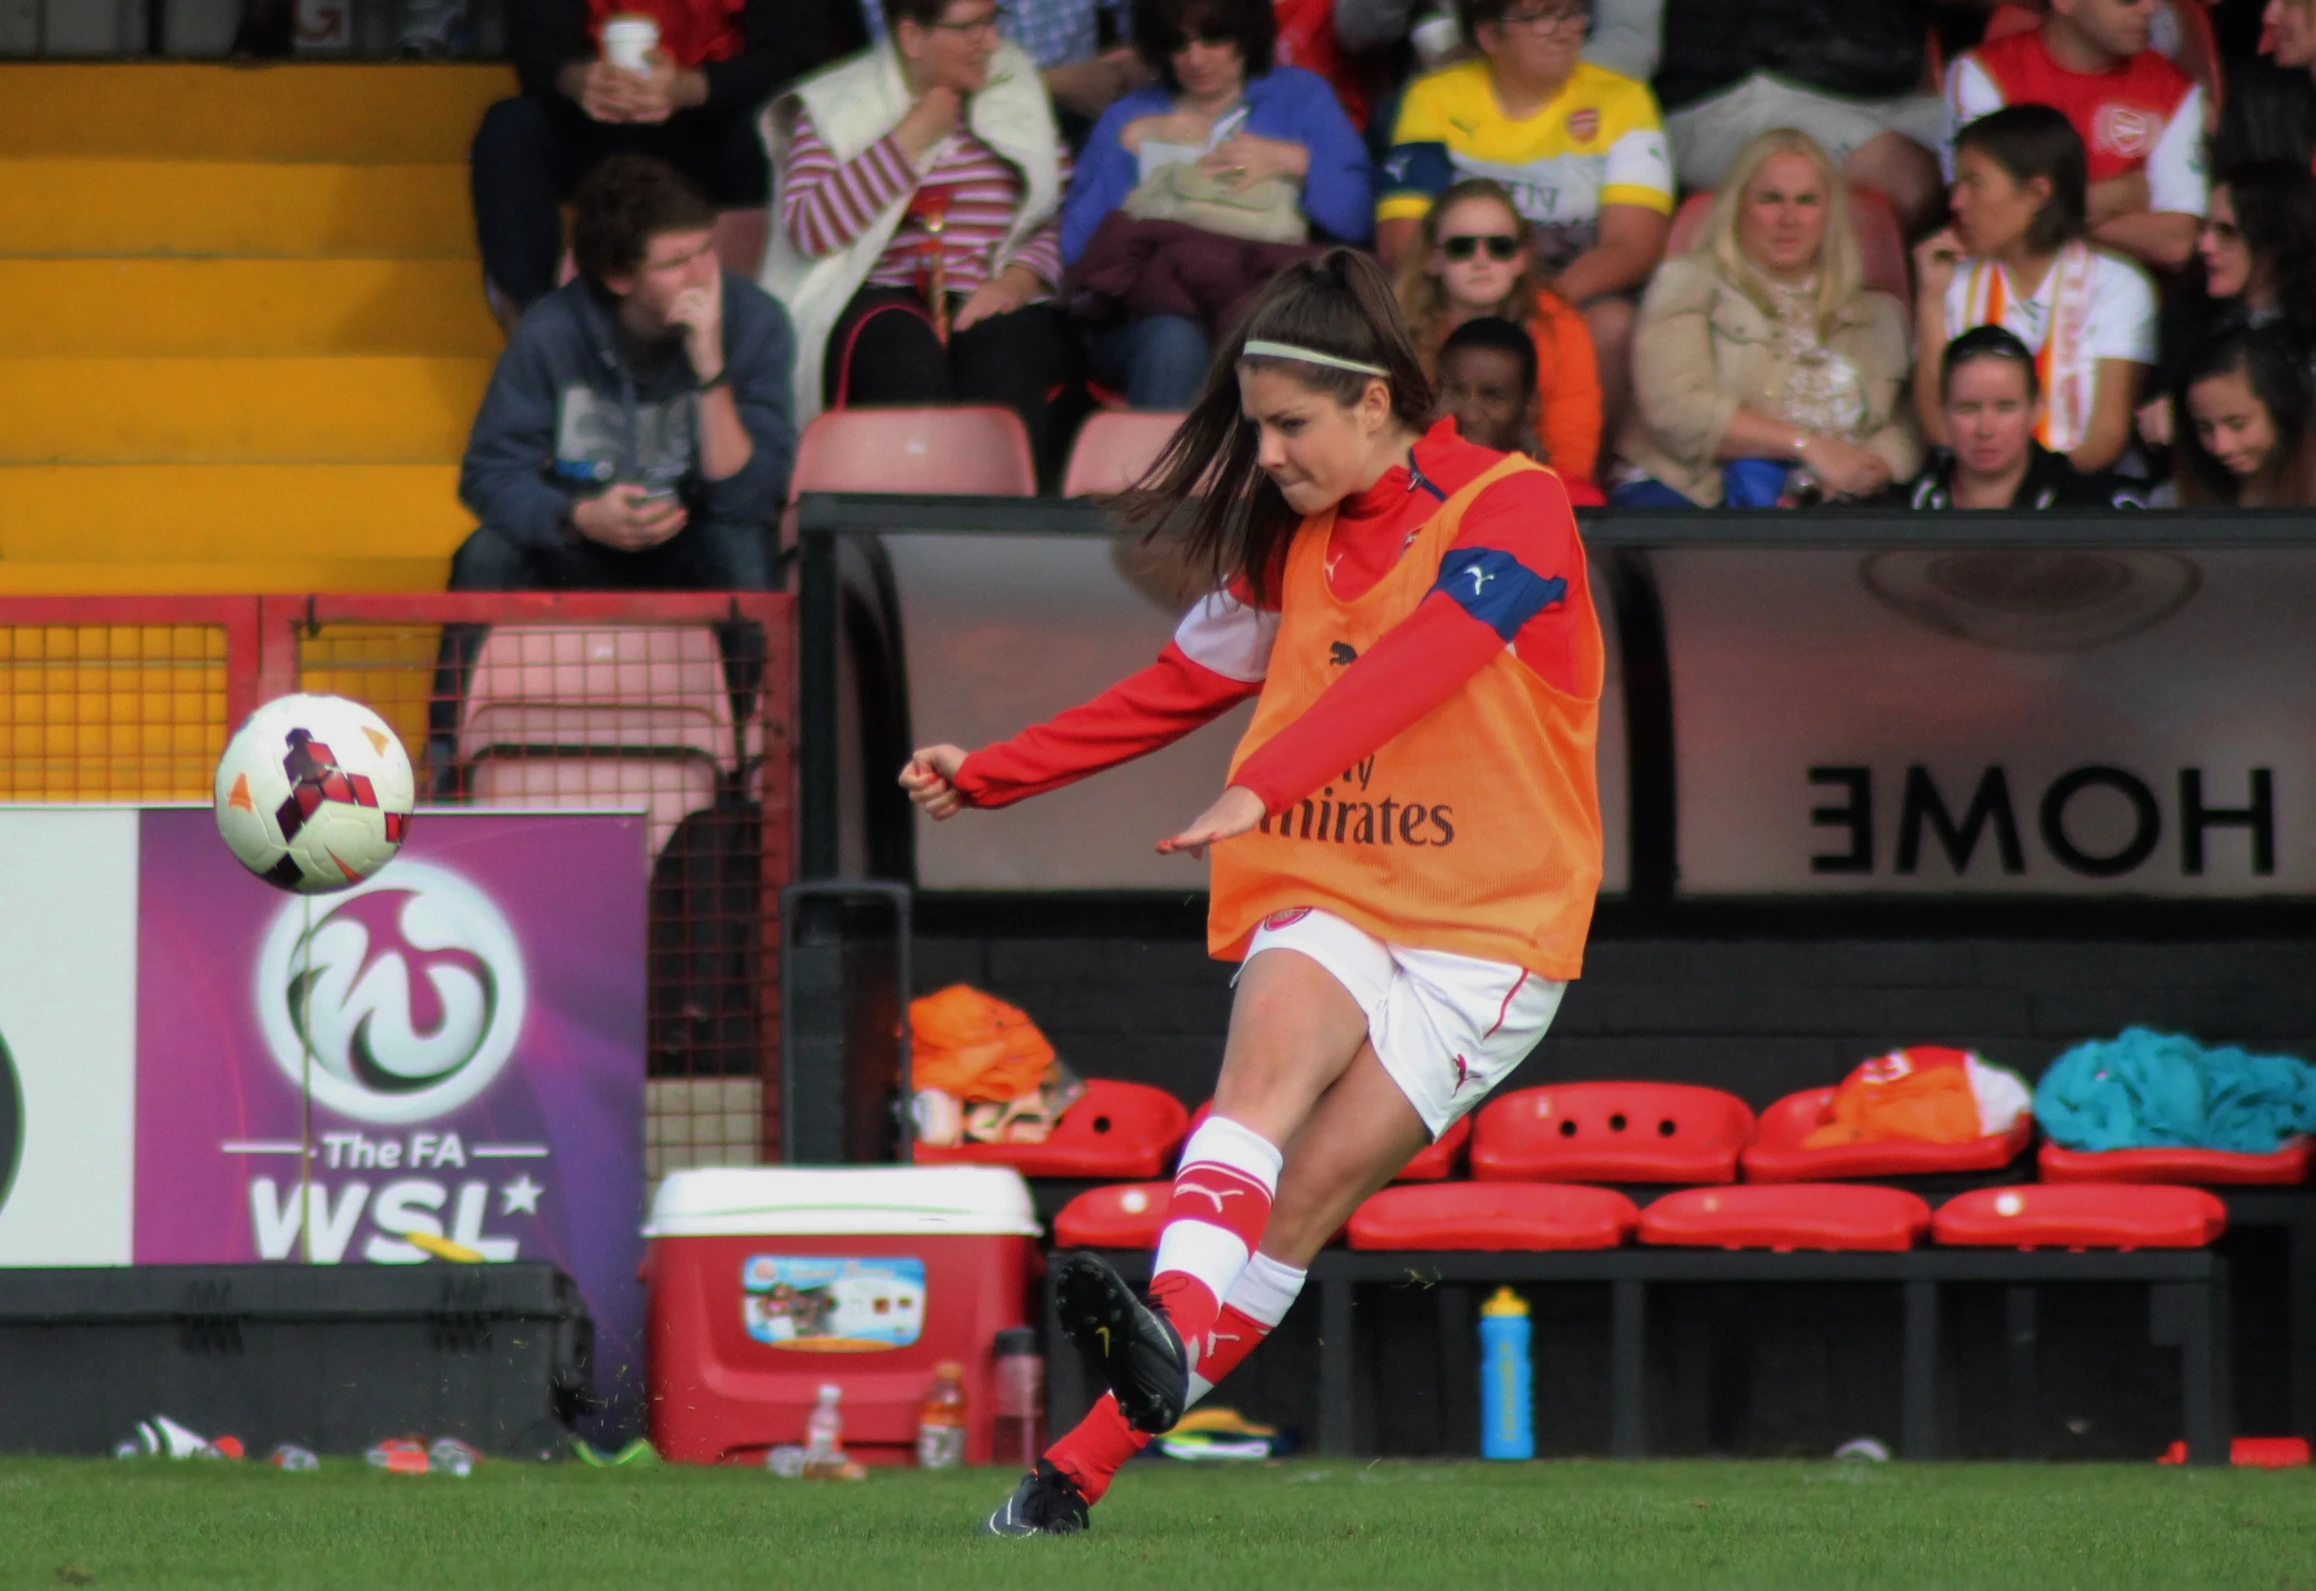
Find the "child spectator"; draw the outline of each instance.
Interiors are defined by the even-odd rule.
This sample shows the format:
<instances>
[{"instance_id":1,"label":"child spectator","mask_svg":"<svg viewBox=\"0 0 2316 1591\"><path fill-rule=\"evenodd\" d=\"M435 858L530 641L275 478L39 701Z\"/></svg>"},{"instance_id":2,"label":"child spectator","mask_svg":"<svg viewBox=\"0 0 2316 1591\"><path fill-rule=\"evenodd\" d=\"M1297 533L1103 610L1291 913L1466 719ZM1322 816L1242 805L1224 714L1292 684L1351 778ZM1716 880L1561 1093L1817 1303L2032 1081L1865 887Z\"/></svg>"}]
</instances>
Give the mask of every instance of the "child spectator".
<instances>
[{"instance_id":1,"label":"child spectator","mask_svg":"<svg viewBox=\"0 0 2316 1591\"><path fill-rule=\"evenodd\" d=\"M2169 498L2181 507L2305 508L2316 506L2316 423L2303 351L2270 329L2239 328L2222 334L2191 359L2181 385L2179 406L2188 423L2179 428Z\"/></svg>"},{"instance_id":2,"label":"child spectator","mask_svg":"<svg viewBox=\"0 0 2316 1591\"><path fill-rule=\"evenodd\" d=\"M1955 60L1945 85L1953 129L2007 105L2034 103L2052 106L2066 115L2085 147L2088 164L2087 216L2091 238L2159 270L2176 270L2189 260L2209 197L2203 157L2205 99L2202 88L2151 46L2152 0L2051 0L2039 27L1984 44Z\"/></svg>"},{"instance_id":3,"label":"child spectator","mask_svg":"<svg viewBox=\"0 0 2316 1591\"><path fill-rule=\"evenodd\" d=\"M2035 355L2044 407L2036 438L2088 474L2112 468L2129 444L2139 386L2155 354L2155 299L2148 278L2131 262L2091 246L2087 235L2085 153L2066 115L2047 105L2008 105L1963 127L1956 139L1952 225L1916 247L1916 344L1926 357L1972 326L1994 324L2009 328ZM1932 443L1947 441L1936 382L1916 380L1915 411Z\"/></svg>"},{"instance_id":4,"label":"child spectator","mask_svg":"<svg viewBox=\"0 0 2316 1591\"><path fill-rule=\"evenodd\" d=\"M1372 186L1365 146L1326 83L1308 70L1273 63L1275 31L1269 0L1136 0L1133 21L1136 49L1159 80L1119 100L1096 125L1063 203L1059 227L1062 259L1076 265L1108 218L1168 220L1212 231L1236 221L1229 207L1262 208L1267 222L1284 221L1297 241L1312 227L1342 242L1364 241L1371 227ZM1123 391L1136 409L1187 409L1208 372L1211 328L1188 315L1139 314L1096 332L1090 365L1096 380Z\"/></svg>"},{"instance_id":5,"label":"child spectator","mask_svg":"<svg viewBox=\"0 0 2316 1591\"><path fill-rule=\"evenodd\" d=\"M1422 217L1419 248L1410 251L1397 274L1396 289L1402 313L1427 373L1446 379L1437 356L1455 331L1480 319L1497 317L1526 329L1536 409L1529 425L1541 449L1536 454L1572 484L1594 480L1602 433L1601 401L1592 342L1583 318L1545 284L1534 259L1532 230L1498 182L1472 177L1449 187Z\"/></svg>"},{"instance_id":6,"label":"child spectator","mask_svg":"<svg viewBox=\"0 0 2316 1591\"><path fill-rule=\"evenodd\" d=\"M721 271L712 247L713 208L704 194L676 169L645 156L622 154L599 165L575 195L573 242L579 277L538 302L509 339L477 415L461 469L460 498L482 523L452 559L451 590L687 588L717 590L769 589L771 528L785 493L797 437L788 404L792 341L782 308L742 277Z\"/></svg>"},{"instance_id":7,"label":"child spectator","mask_svg":"<svg viewBox=\"0 0 2316 1591\"><path fill-rule=\"evenodd\" d=\"M2223 172L2213 185L2209 214L2199 236L2200 274L2167 296L2159 317L2159 359L2151 385L2156 395L2138 410L2138 433L2151 449L2169 448L2176 431L2172 397L2190 357L2221 331L2240 325L2277 325L2306 348L2316 348L2316 296L2304 288L2316 280L2316 176L2288 161L2254 161Z\"/></svg>"},{"instance_id":8,"label":"child spectator","mask_svg":"<svg viewBox=\"0 0 2316 1591\"><path fill-rule=\"evenodd\" d=\"M1468 442L1498 452L1537 456L1538 399L1536 346L1521 327L1501 317L1485 316L1462 323L1447 339L1435 358L1440 411L1455 420L1458 433Z\"/></svg>"},{"instance_id":9,"label":"child spectator","mask_svg":"<svg viewBox=\"0 0 2316 1591\"><path fill-rule=\"evenodd\" d=\"M1461 177L1493 176L1536 230L1536 253L1548 285L1583 314L1594 342L1605 421L1613 426L1625 403L1634 295L1661 261L1673 206L1670 166L1656 105L1645 84L1578 59L1590 12L1583 0L1458 0L1463 27L1481 55L1416 80L1408 89L1394 129L1377 211L1377 249L1387 265L1397 267L1417 245L1421 219L1435 199Z\"/></svg>"},{"instance_id":10,"label":"child spectator","mask_svg":"<svg viewBox=\"0 0 2316 1591\"><path fill-rule=\"evenodd\" d=\"M696 8L663 0L511 0L506 21L508 48L522 93L489 107L472 144L471 186L478 242L493 309L509 325L554 287L564 239L559 205L601 158L623 150L650 155L675 165L724 205L757 206L767 190L767 169L755 122L760 105L778 86L821 63L839 0L746 0ZM599 58L599 30L612 13L652 15L662 39L647 72L631 72Z\"/></svg>"},{"instance_id":11,"label":"child spectator","mask_svg":"<svg viewBox=\"0 0 2316 1591\"><path fill-rule=\"evenodd\" d=\"M2034 439L2042 399L2033 355L2014 334L1998 326L1977 326L1948 342L1939 362L1939 391L1949 445L1935 453L1920 478L1892 493L1892 500L1917 510L2046 509L2056 507L2136 506L2136 500L2108 476L2085 476Z\"/></svg>"},{"instance_id":12,"label":"child spectator","mask_svg":"<svg viewBox=\"0 0 2316 1591\"><path fill-rule=\"evenodd\" d=\"M1694 192L1722 187L1733 155L1763 131L1785 127L1805 132L1830 155L1847 183L1885 194L1908 231L1929 222L1941 194L1937 158L1943 112L1936 94L1923 92L1931 6L1927 0L1663 0L1662 58L1654 80L1682 187Z\"/></svg>"},{"instance_id":13,"label":"child spectator","mask_svg":"<svg viewBox=\"0 0 2316 1591\"><path fill-rule=\"evenodd\" d=\"M1766 506L1811 496L1870 499L1915 471L1922 456L1899 397L1908 373L1904 308L1888 295L1861 286L1860 249L1851 226L1846 187L1828 155L1803 133L1780 128L1754 138L1732 164L1696 246L1661 269L1643 301L1635 341L1635 408L1620 435L1618 452L1627 467L1611 503L1648 507Z\"/></svg>"},{"instance_id":14,"label":"child spectator","mask_svg":"<svg viewBox=\"0 0 2316 1591\"><path fill-rule=\"evenodd\" d=\"M1048 98L1029 57L999 38L994 0L885 0L889 36L872 50L808 78L766 111L765 128L775 167L774 224L761 282L797 322L795 410L806 421L824 406L981 402L1012 406L1025 422L1042 474L1055 466L1052 402L1073 371L1067 322L1049 298L1061 275L1056 219L1067 165Z\"/></svg>"}]
</instances>

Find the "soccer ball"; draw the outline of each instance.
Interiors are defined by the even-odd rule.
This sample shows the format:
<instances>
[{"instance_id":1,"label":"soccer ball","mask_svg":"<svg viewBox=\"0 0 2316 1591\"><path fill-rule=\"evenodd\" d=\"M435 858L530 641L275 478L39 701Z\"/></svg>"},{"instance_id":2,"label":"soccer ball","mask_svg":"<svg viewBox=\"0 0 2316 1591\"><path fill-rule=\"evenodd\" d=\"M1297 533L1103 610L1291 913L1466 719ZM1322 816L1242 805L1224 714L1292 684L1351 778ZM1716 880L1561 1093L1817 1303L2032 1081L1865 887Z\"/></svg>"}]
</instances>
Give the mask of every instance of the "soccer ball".
<instances>
[{"instance_id":1,"label":"soccer ball","mask_svg":"<svg viewBox=\"0 0 2316 1591\"><path fill-rule=\"evenodd\" d=\"M414 777L408 756L392 729L376 713L356 702L332 695L302 694L280 697L260 707L234 734L218 766L214 783L214 807L221 836L248 870L278 887L304 895L346 889L374 874L394 856L408 832L414 801Z\"/></svg>"}]
</instances>

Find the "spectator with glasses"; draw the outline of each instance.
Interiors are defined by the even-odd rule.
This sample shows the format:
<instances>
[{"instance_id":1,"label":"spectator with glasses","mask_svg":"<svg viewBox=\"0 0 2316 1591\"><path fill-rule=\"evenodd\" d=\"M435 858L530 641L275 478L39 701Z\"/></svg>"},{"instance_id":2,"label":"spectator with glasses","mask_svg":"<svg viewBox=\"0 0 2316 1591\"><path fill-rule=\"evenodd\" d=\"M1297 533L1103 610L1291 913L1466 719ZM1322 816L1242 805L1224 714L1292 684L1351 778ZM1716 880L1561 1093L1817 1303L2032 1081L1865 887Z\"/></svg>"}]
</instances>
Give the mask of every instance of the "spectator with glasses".
<instances>
[{"instance_id":1,"label":"spectator with glasses","mask_svg":"<svg viewBox=\"0 0 2316 1591\"><path fill-rule=\"evenodd\" d=\"M1531 229L1501 185L1484 177L1458 182L1443 193L1422 219L1420 246L1403 261L1395 285L1401 310L1427 374L1445 380L1438 357L1447 339L1468 323L1496 317L1522 328L1532 344L1531 383L1538 456L1571 483L1591 482L1597 466L1602 426L1600 394L1591 339L1582 317L1544 283L1534 260Z\"/></svg>"},{"instance_id":2,"label":"spectator with glasses","mask_svg":"<svg viewBox=\"0 0 2316 1591\"><path fill-rule=\"evenodd\" d=\"M1862 286L1861 252L1850 224L1847 188L1829 156L1804 133L1782 128L1754 137L1737 155L1694 248L1661 268L1643 301L1635 343L1636 402L1618 444L1626 471L1610 502L1645 507L1775 506L1820 498L1867 499L1914 473L1922 455L1901 398L1909 374L1905 309L1889 295Z\"/></svg>"},{"instance_id":3,"label":"spectator with glasses","mask_svg":"<svg viewBox=\"0 0 2316 1591\"><path fill-rule=\"evenodd\" d=\"M1137 51L1159 80L1118 100L1094 127L1062 207L1059 235L1062 259L1074 266L1110 218L1174 222L1205 232L1267 242L1302 242L1311 231L1341 242L1364 242L1371 226L1371 172L1363 142L1323 78L1297 67L1274 63L1275 25L1269 0L1136 0L1131 21ZM1090 349L1094 379L1124 392L1133 408L1162 410L1187 409L1205 378L1216 326L1184 313L1135 313L1097 330Z\"/></svg>"},{"instance_id":4,"label":"spectator with glasses","mask_svg":"<svg viewBox=\"0 0 2316 1591\"><path fill-rule=\"evenodd\" d=\"M761 283L788 308L797 332L795 399L800 421L828 406L968 402L1003 404L1021 414L1042 472L1051 473L1056 457L1052 403L1074 371L1067 323L1050 297L1061 275L1056 218L1068 168L1049 100L1032 60L1000 37L994 0L885 0L889 35L866 53L813 75L767 109L763 126L774 164L774 223Z\"/></svg>"},{"instance_id":5,"label":"spectator with glasses","mask_svg":"<svg viewBox=\"0 0 2316 1591\"><path fill-rule=\"evenodd\" d=\"M2173 446L2175 429L2172 395L2191 357L2217 334L2237 326L2274 326L2306 348L2316 349L2316 252L2316 176L2291 161L2251 161L2222 172L2213 184L2209 212L2198 239L2200 275L2175 289L2164 301L2158 324L2159 357L2151 384L2157 395L2137 411L2139 437L2153 450Z\"/></svg>"},{"instance_id":6,"label":"spectator with glasses","mask_svg":"<svg viewBox=\"0 0 2316 1591\"><path fill-rule=\"evenodd\" d=\"M1408 89L1394 129L1377 211L1377 247L1388 266L1401 265L1420 242L1421 220L1435 199L1459 179L1485 176L1499 181L1534 229L1536 262L1552 290L1582 313L1594 343L1606 422L1613 427L1624 406L1634 295L1662 260L1673 206L1671 169L1656 103L1644 83L1579 59L1591 16L1585 0L1458 0L1462 24L1480 55L1418 79Z\"/></svg>"}]
</instances>

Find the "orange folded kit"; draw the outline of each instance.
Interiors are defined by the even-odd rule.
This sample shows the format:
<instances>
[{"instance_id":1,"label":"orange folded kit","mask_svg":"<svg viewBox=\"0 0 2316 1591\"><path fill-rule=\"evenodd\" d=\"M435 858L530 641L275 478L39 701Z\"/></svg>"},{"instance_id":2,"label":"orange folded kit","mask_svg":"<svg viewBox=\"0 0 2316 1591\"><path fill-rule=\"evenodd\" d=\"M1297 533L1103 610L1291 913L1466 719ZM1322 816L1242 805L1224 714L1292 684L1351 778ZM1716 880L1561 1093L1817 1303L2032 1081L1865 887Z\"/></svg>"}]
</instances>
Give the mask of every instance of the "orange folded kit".
<instances>
[{"instance_id":1,"label":"orange folded kit","mask_svg":"<svg viewBox=\"0 0 2316 1591\"><path fill-rule=\"evenodd\" d=\"M1968 1067L1968 1051L1933 1046L1897 1050L1859 1065L1835 1090L1827 1120L1802 1140L1805 1149L1897 1140L1944 1144L1974 1141L1984 1135L1980 1109Z\"/></svg>"},{"instance_id":2,"label":"orange folded kit","mask_svg":"<svg viewBox=\"0 0 2316 1591\"><path fill-rule=\"evenodd\" d=\"M911 1002L909 1010L912 1037L911 1078L914 1088L937 1088L961 1101L1011 1101L1036 1092L1056 1057L1053 1048L1025 1012L968 985L957 984Z\"/></svg>"}]
</instances>

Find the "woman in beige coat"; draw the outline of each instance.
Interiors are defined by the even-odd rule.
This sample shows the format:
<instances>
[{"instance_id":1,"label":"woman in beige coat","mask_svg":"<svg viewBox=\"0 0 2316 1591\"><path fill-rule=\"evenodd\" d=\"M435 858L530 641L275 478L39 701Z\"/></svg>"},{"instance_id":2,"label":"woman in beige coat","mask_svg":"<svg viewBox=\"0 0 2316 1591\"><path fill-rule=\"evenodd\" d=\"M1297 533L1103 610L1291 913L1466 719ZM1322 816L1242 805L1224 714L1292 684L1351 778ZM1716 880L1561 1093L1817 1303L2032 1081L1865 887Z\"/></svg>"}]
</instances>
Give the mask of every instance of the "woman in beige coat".
<instances>
[{"instance_id":1,"label":"woman in beige coat","mask_svg":"<svg viewBox=\"0 0 2316 1591\"><path fill-rule=\"evenodd\" d=\"M1738 154L1696 246L1660 268L1642 303L1634 344L1635 408L1619 438L1621 475L1610 502L1633 507L1770 506L1834 498L1867 499L1917 471L1923 455L1902 398L1910 366L1905 309L1891 296L1861 286L1860 252L1851 226L1845 185L1824 151L1803 133L1779 128L1756 137Z\"/></svg>"}]
</instances>

